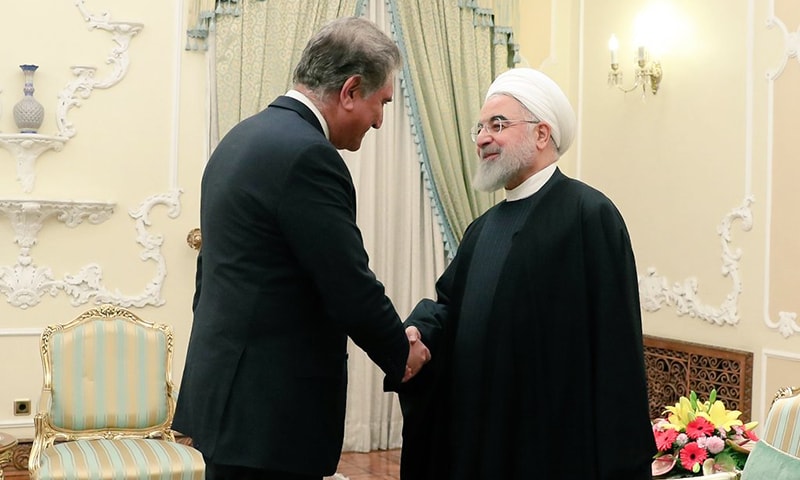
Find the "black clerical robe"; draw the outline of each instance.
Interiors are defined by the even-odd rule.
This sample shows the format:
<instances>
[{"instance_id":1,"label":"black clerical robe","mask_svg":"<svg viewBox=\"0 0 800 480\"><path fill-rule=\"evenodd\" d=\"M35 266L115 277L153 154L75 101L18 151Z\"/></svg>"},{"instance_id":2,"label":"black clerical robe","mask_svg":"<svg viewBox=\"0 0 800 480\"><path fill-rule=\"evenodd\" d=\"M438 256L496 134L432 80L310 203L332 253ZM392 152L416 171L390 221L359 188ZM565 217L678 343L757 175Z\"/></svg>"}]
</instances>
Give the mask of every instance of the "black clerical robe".
<instances>
[{"instance_id":1,"label":"black clerical robe","mask_svg":"<svg viewBox=\"0 0 800 480\"><path fill-rule=\"evenodd\" d=\"M487 223L504 204L493 207L469 226L455 258L437 283L437 301L425 300L419 303L405 324L418 326L433 358L416 378L399 388L404 421L401 477L405 480L525 479L638 480L650 479L650 463L655 447L648 411L637 275L629 236L623 220L613 203L599 191L556 171L549 181L530 198L524 222L512 239L491 295L485 319L481 369L468 368L458 357L460 321L470 314L463 310L476 290L468 285L475 256L487 253L477 251ZM470 390L452 388L474 373Z\"/></svg>"}]
</instances>

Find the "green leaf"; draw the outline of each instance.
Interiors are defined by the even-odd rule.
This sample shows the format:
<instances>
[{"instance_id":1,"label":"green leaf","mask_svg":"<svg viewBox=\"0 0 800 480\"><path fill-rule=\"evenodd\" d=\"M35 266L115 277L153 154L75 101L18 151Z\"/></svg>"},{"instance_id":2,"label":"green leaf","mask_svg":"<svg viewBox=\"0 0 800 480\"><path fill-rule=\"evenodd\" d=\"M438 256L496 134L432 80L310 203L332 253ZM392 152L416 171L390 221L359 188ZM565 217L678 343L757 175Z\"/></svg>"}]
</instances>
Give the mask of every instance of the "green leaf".
<instances>
[{"instance_id":1,"label":"green leaf","mask_svg":"<svg viewBox=\"0 0 800 480\"><path fill-rule=\"evenodd\" d=\"M717 465L724 471L734 471L737 467L737 461L727 452L723 451L714 457L715 463Z\"/></svg>"}]
</instances>

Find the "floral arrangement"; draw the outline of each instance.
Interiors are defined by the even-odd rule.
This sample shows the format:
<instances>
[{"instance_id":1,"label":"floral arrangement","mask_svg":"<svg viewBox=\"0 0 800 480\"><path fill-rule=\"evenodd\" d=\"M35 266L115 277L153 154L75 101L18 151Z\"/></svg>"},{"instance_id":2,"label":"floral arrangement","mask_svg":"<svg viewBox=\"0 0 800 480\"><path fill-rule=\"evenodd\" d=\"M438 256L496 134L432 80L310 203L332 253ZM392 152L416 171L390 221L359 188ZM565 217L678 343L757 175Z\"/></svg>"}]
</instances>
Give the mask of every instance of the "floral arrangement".
<instances>
[{"instance_id":1,"label":"floral arrangement","mask_svg":"<svg viewBox=\"0 0 800 480\"><path fill-rule=\"evenodd\" d=\"M668 416L653 421L653 430L658 451L654 458L652 472L654 476L665 475L669 473L681 473L687 476L708 474L724 471L739 471L743 469L749 450L747 443L759 440L753 431L758 422L752 422L745 424L739 419L740 411L726 409L722 401L716 399L716 390L712 390L707 402L700 402L695 392L691 390L689 398L682 396L674 406L667 406L664 413Z\"/></svg>"}]
</instances>

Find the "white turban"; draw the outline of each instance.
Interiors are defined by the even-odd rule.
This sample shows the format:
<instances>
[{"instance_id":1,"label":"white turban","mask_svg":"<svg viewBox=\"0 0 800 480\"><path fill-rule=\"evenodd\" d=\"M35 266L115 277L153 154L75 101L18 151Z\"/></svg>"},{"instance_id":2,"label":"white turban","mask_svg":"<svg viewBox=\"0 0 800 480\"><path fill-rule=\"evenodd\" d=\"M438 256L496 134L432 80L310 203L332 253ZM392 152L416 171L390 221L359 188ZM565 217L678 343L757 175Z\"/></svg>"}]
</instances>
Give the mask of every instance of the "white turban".
<instances>
[{"instance_id":1,"label":"white turban","mask_svg":"<svg viewBox=\"0 0 800 480\"><path fill-rule=\"evenodd\" d=\"M538 119L551 126L551 135L557 147L559 154L563 154L570 146L575 136L576 124L576 117L571 105L563 91L551 78L539 71L529 68L515 68L500 74L490 86L486 95L486 99L493 95L500 94L510 95L521 103Z\"/></svg>"}]
</instances>

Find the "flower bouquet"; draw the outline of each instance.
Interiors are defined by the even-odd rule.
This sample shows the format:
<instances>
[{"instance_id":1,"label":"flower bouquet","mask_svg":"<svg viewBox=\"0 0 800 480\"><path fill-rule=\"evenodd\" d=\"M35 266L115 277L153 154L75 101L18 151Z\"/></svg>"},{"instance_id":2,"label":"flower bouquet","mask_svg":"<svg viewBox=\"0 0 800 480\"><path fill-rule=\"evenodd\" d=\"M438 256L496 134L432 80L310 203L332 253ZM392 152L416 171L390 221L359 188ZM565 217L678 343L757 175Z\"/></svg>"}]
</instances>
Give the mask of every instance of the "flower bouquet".
<instances>
[{"instance_id":1,"label":"flower bouquet","mask_svg":"<svg viewBox=\"0 0 800 480\"><path fill-rule=\"evenodd\" d=\"M653 422L653 430L658 451L654 458L652 469L653 475L659 477L669 475L693 476L706 475L718 472L742 471L749 452L748 443L759 440L752 429L756 426L757 422L744 423L739 419L740 411L726 409L722 401L716 399L716 390L712 390L708 400L704 402L699 402L695 392L691 390L689 398L682 396L674 406L667 406L664 413L668 417L658 419Z\"/></svg>"}]
</instances>

